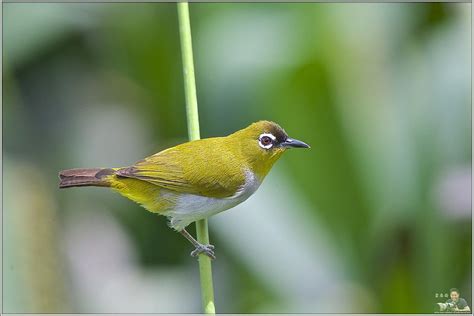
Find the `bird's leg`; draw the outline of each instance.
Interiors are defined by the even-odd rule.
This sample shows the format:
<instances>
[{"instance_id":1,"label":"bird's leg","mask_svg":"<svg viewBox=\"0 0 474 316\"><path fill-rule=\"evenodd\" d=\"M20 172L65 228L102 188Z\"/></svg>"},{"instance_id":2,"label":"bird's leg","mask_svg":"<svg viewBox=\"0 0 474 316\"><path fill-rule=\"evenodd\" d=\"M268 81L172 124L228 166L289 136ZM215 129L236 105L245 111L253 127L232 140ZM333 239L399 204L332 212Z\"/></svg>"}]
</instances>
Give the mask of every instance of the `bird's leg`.
<instances>
[{"instance_id":1,"label":"bird's leg","mask_svg":"<svg viewBox=\"0 0 474 316\"><path fill-rule=\"evenodd\" d=\"M195 246L195 250L191 251L191 256L196 257L200 254L202 253L206 255L212 259L216 259L214 252L214 246L210 244L206 245L200 243L189 234L185 229L184 229L179 232Z\"/></svg>"}]
</instances>

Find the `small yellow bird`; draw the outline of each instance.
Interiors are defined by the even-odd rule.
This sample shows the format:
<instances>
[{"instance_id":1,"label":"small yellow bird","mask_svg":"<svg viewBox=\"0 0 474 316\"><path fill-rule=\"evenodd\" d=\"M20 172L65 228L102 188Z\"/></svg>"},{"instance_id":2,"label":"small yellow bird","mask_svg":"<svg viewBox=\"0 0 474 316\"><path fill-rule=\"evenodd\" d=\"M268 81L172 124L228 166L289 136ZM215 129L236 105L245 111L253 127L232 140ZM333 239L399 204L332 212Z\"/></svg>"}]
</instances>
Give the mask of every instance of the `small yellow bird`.
<instances>
[{"instance_id":1,"label":"small yellow bird","mask_svg":"<svg viewBox=\"0 0 474 316\"><path fill-rule=\"evenodd\" d=\"M138 203L151 212L166 216L169 220L169 225L184 236L197 248L190 255L196 256L202 253L215 260L214 246L201 244L184 229L191 223L231 208L243 202L256 191L271 168L287 148L310 148L304 142L290 138L278 124L268 121L259 121L228 136L203 139L187 142L165 150L139 161L132 166L121 168L101 168L64 170L59 173L60 181L59 188L65 188L83 186L109 187L126 197Z\"/></svg>"}]
</instances>

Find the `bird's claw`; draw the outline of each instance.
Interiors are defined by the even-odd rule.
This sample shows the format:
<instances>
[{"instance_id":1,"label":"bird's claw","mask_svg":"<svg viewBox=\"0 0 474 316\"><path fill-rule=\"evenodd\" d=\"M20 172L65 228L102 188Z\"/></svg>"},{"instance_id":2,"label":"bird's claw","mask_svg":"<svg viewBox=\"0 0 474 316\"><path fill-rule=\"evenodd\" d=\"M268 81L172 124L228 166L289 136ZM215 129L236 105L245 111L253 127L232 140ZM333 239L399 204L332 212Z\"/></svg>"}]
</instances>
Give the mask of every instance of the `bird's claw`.
<instances>
[{"instance_id":1,"label":"bird's claw","mask_svg":"<svg viewBox=\"0 0 474 316\"><path fill-rule=\"evenodd\" d=\"M212 259L216 259L214 252L215 247L214 246L209 244L207 245L200 244L200 245L196 247L196 249L191 252L191 256L193 257L197 257L198 255L202 253L206 255L210 258Z\"/></svg>"}]
</instances>

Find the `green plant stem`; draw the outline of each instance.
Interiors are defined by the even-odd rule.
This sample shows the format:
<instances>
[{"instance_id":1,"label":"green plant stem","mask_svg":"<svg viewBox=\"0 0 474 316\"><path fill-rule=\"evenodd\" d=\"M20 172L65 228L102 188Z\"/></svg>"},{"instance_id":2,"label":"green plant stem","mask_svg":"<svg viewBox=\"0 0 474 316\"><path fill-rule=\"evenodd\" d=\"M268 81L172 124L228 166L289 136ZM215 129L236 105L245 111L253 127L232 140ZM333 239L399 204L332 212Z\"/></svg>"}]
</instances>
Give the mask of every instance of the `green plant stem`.
<instances>
[{"instance_id":1,"label":"green plant stem","mask_svg":"<svg viewBox=\"0 0 474 316\"><path fill-rule=\"evenodd\" d=\"M180 2L177 4L178 10L179 28L181 44L185 90L186 107L188 134L190 140L200 139L200 135L196 89L192 45L189 11L188 2ZM199 254L199 264L201 287L203 311L207 314L215 314L214 296L212 274L211 261L209 257L203 254ZM209 244L208 224L206 219L196 222L197 240L202 244Z\"/></svg>"}]
</instances>

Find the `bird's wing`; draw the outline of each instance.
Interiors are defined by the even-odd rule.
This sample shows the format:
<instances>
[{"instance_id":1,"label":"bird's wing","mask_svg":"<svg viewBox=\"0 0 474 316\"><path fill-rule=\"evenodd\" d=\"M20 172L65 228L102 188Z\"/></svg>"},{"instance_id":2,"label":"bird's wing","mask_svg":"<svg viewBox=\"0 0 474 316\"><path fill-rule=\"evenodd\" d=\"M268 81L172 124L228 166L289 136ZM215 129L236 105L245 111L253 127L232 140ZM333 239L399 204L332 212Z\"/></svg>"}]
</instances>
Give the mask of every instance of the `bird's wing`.
<instances>
[{"instance_id":1,"label":"bird's wing","mask_svg":"<svg viewBox=\"0 0 474 316\"><path fill-rule=\"evenodd\" d=\"M116 173L118 176L139 179L170 190L210 197L223 198L234 196L245 184L245 170L233 153L224 150L219 150L219 142L211 138L182 144L166 150L146 158L127 168L119 169Z\"/></svg>"}]
</instances>

